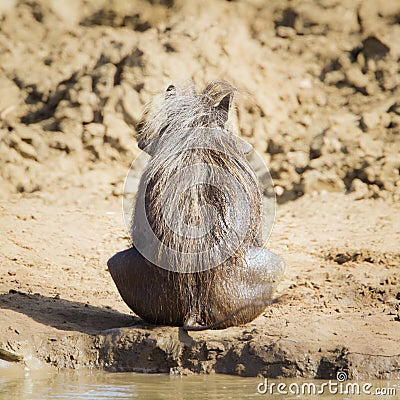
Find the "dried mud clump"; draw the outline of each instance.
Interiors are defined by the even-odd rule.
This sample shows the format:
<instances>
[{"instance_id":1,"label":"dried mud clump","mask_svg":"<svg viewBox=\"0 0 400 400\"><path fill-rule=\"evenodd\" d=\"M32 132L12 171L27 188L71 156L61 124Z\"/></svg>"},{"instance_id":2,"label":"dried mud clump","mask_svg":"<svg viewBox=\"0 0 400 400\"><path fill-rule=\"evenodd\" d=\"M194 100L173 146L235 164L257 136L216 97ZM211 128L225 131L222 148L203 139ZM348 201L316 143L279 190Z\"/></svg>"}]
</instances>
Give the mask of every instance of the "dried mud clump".
<instances>
[{"instance_id":1,"label":"dried mud clump","mask_svg":"<svg viewBox=\"0 0 400 400\"><path fill-rule=\"evenodd\" d=\"M243 98L236 112L236 120L241 133L262 155L270 169L280 202L295 199L304 194L325 191L354 192L355 198L381 198L400 201L400 47L397 39L400 35L400 4L396 1L339 2L335 1L247 2L207 2L201 5L184 1L87 2L23 1L9 1L0 7L0 169L1 196L6 197L11 193L40 191L58 179L77 174L100 163L128 167L138 152L136 145L136 126L145 103L157 92L162 91L171 83L191 79L201 86L209 80L223 78L243 89Z\"/></svg>"}]
</instances>

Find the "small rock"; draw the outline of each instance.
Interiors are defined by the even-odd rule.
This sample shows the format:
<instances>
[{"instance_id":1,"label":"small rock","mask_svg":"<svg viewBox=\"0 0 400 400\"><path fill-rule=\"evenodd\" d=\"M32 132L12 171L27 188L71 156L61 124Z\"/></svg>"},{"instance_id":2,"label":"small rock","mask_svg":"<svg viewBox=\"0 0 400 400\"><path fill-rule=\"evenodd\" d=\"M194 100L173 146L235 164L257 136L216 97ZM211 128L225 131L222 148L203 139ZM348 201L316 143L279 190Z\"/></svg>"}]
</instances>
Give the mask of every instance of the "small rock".
<instances>
[{"instance_id":1,"label":"small rock","mask_svg":"<svg viewBox=\"0 0 400 400\"><path fill-rule=\"evenodd\" d=\"M71 105L70 101L63 99L58 104L57 108L54 113L54 118L55 116L56 120L62 121L64 119L68 119L77 122L81 122L81 112L79 107Z\"/></svg>"},{"instance_id":2,"label":"small rock","mask_svg":"<svg viewBox=\"0 0 400 400\"><path fill-rule=\"evenodd\" d=\"M281 38L294 38L296 35L296 30L291 27L287 26L278 26L276 30L276 35Z\"/></svg>"},{"instance_id":3,"label":"small rock","mask_svg":"<svg viewBox=\"0 0 400 400\"><path fill-rule=\"evenodd\" d=\"M81 91L78 93L77 102L82 105L97 106L98 102L98 100L97 95L90 91Z\"/></svg>"},{"instance_id":4,"label":"small rock","mask_svg":"<svg viewBox=\"0 0 400 400\"><path fill-rule=\"evenodd\" d=\"M325 93L321 92L316 92L318 93L314 93L314 99L315 103L319 106L325 106L327 103L327 97Z\"/></svg>"},{"instance_id":5,"label":"small rock","mask_svg":"<svg viewBox=\"0 0 400 400\"><path fill-rule=\"evenodd\" d=\"M376 171L375 167L371 166L369 166L364 169L364 172L367 179L370 183L375 182L377 177L377 174L375 174L379 171Z\"/></svg>"},{"instance_id":6,"label":"small rock","mask_svg":"<svg viewBox=\"0 0 400 400\"><path fill-rule=\"evenodd\" d=\"M12 351L8 350L7 351L4 347L0 347L0 359L2 359L9 362L18 362L23 361L23 356L16 353Z\"/></svg>"},{"instance_id":7,"label":"small rock","mask_svg":"<svg viewBox=\"0 0 400 400\"><path fill-rule=\"evenodd\" d=\"M312 140L310 144L310 159L314 159L320 157L322 153L322 148L324 144L324 135L323 133L315 136Z\"/></svg>"},{"instance_id":8,"label":"small rock","mask_svg":"<svg viewBox=\"0 0 400 400\"><path fill-rule=\"evenodd\" d=\"M112 190L112 194L113 196L118 197L122 195L123 195L124 191L123 192L123 187L121 186L119 186L117 187Z\"/></svg>"},{"instance_id":9,"label":"small rock","mask_svg":"<svg viewBox=\"0 0 400 400\"><path fill-rule=\"evenodd\" d=\"M2 73L0 80L0 119L5 119L8 113L14 111L19 103L20 99L20 91L17 85L10 79L5 78L6 74ZM1 16L1 9L4 2L3 0L0 4L0 18Z\"/></svg>"},{"instance_id":10,"label":"small rock","mask_svg":"<svg viewBox=\"0 0 400 400\"><path fill-rule=\"evenodd\" d=\"M81 118L82 122L87 123L89 123L93 121L94 117L94 112L92 106L91 106L87 104L83 104L85 105L81 105L80 109L81 113Z\"/></svg>"},{"instance_id":11,"label":"small rock","mask_svg":"<svg viewBox=\"0 0 400 400\"><path fill-rule=\"evenodd\" d=\"M303 182L303 191L306 193L320 192L325 189L328 192L343 192L345 188L343 181L332 171L326 171L322 172L315 170L310 170L305 172L302 176Z\"/></svg>"},{"instance_id":12,"label":"small rock","mask_svg":"<svg viewBox=\"0 0 400 400\"><path fill-rule=\"evenodd\" d=\"M124 82L122 86L123 86L122 109L123 109L124 117L127 123L136 125L140 119L142 114L142 110L143 106L140 100L139 94L129 85Z\"/></svg>"},{"instance_id":13,"label":"small rock","mask_svg":"<svg viewBox=\"0 0 400 400\"><path fill-rule=\"evenodd\" d=\"M82 144L81 139L74 135L70 135L59 132L53 132L50 139L48 142L49 147L58 150L65 151L67 154L73 151L78 151L82 149Z\"/></svg>"},{"instance_id":14,"label":"small rock","mask_svg":"<svg viewBox=\"0 0 400 400\"><path fill-rule=\"evenodd\" d=\"M2 169L2 174L6 181L12 182L12 184L16 191L21 193L25 192L29 193L39 189L39 185L32 181L31 179L24 169L19 166L11 164L6 164Z\"/></svg>"},{"instance_id":15,"label":"small rock","mask_svg":"<svg viewBox=\"0 0 400 400\"><path fill-rule=\"evenodd\" d=\"M214 351L221 352L225 351L225 347L223 343L222 342L214 341L208 341L210 342L206 342L206 347L208 351Z\"/></svg>"},{"instance_id":16,"label":"small rock","mask_svg":"<svg viewBox=\"0 0 400 400\"><path fill-rule=\"evenodd\" d=\"M352 85L358 88L364 88L367 86L368 82L368 77L362 73L360 69L357 67L353 67L345 71L347 81Z\"/></svg>"},{"instance_id":17,"label":"small rock","mask_svg":"<svg viewBox=\"0 0 400 400\"><path fill-rule=\"evenodd\" d=\"M300 151L293 151L295 152L291 152L287 153L287 157L288 161L292 164L298 169L303 169L307 167L309 160L309 158L306 152Z\"/></svg>"},{"instance_id":18,"label":"small rock","mask_svg":"<svg viewBox=\"0 0 400 400\"><path fill-rule=\"evenodd\" d=\"M59 122L59 129L67 135L72 135L81 137L83 131L83 127L81 122L77 120L73 119L65 118Z\"/></svg>"},{"instance_id":19,"label":"small rock","mask_svg":"<svg viewBox=\"0 0 400 400\"><path fill-rule=\"evenodd\" d=\"M274 139L270 138L267 145L267 153L271 154L272 155L283 153L283 141L275 138Z\"/></svg>"},{"instance_id":20,"label":"small rock","mask_svg":"<svg viewBox=\"0 0 400 400\"><path fill-rule=\"evenodd\" d=\"M310 89L314 86L313 85L310 79L306 78L302 80L301 80L299 84L299 88L304 89Z\"/></svg>"},{"instance_id":21,"label":"small rock","mask_svg":"<svg viewBox=\"0 0 400 400\"><path fill-rule=\"evenodd\" d=\"M239 362L236 366L235 371L237 375L241 376L245 375L246 372L246 368L244 364L240 363Z\"/></svg>"},{"instance_id":22,"label":"small rock","mask_svg":"<svg viewBox=\"0 0 400 400\"><path fill-rule=\"evenodd\" d=\"M93 82L92 77L89 75L84 75L80 77L78 82L80 90L79 91L79 96L84 93L89 95L93 94L92 92L92 88ZM80 103L83 104L85 103Z\"/></svg>"},{"instance_id":23,"label":"small rock","mask_svg":"<svg viewBox=\"0 0 400 400\"><path fill-rule=\"evenodd\" d=\"M372 139L369 135L365 134L360 138L359 143L359 145L360 149L364 151L365 156L371 156L375 158L375 159L382 156L383 152L383 142L381 141Z\"/></svg>"},{"instance_id":24,"label":"small rock","mask_svg":"<svg viewBox=\"0 0 400 400\"><path fill-rule=\"evenodd\" d=\"M352 182L350 188L350 192L354 192L356 194L356 198L357 200L370 197L369 193L369 189L368 185L356 177Z\"/></svg>"},{"instance_id":25,"label":"small rock","mask_svg":"<svg viewBox=\"0 0 400 400\"><path fill-rule=\"evenodd\" d=\"M6 163L17 164L21 162L22 158L22 156L13 148L9 147L2 141L0 141L0 165L5 165Z\"/></svg>"},{"instance_id":26,"label":"small rock","mask_svg":"<svg viewBox=\"0 0 400 400\"><path fill-rule=\"evenodd\" d=\"M275 194L278 196L282 196L285 190L283 190L285 189L281 186L278 185L274 187Z\"/></svg>"},{"instance_id":27,"label":"small rock","mask_svg":"<svg viewBox=\"0 0 400 400\"><path fill-rule=\"evenodd\" d=\"M105 133L105 127L103 124L95 123L89 123L91 124L84 125L84 128L82 136L82 141L85 143L90 143L91 140L96 137L99 138L103 138L103 137Z\"/></svg>"},{"instance_id":28,"label":"small rock","mask_svg":"<svg viewBox=\"0 0 400 400\"><path fill-rule=\"evenodd\" d=\"M95 93L101 98L99 99L104 99L110 96L112 89L114 85L114 77L117 71L117 67L111 63L106 63L96 68L93 74L94 78L94 83Z\"/></svg>"},{"instance_id":29,"label":"small rock","mask_svg":"<svg viewBox=\"0 0 400 400\"><path fill-rule=\"evenodd\" d=\"M15 150L20 153L22 157L30 159L37 161L37 153L34 147L31 145L23 141L19 141L19 142L15 144Z\"/></svg>"},{"instance_id":30,"label":"small rock","mask_svg":"<svg viewBox=\"0 0 400 400\"><path fill-rule=\"evenodd\" d=\"M117 118L114 114L110 113L106 113L104 117L104 122L106 126L106 132L104 137L104 141L108 143L113 147L119 151L124 152L128 151L134 147L135 143L133 136L133 132L127 124L121 119Z\"/></svg>"},{"instance_id":31,"label":"small rock","mask_svg":"<svg viewBox=\"0 0 400 400\"><path fill-rule=\"evenodd\" d=\"M35 151L36 156L35 160L41 162L47 158L49 153L47 145L43 139L42 132L38 129L34 128L30 126L23 125L19 125L15 127L15 131L22 141L33 147Z\"/></svg>"},{"instance_id":32,"label":"small rock","mask_svg":"<svg viewBox=\"0 0 400 400\"><path fill-rule=\"evenodd\" d=\"M379 125L380 121L380 116L378 112L374 111L370 111L362 114L361 122L362 126L366 128L366 130L371 129L373 129Z\"/></svg>"},{"instance_id":33,"label":"small rock","mask_svg":"<svg viewBox=\"0 0 400 400\"><path fill-rule=\"evenodd\" d=\"M177 376L175 375L182 376L194 375L194 372L187 368L186 368L179 366L178 367L174 367L170 368L170 370L169 374L172 376Z\"/></svg>"},{"instance_id":34,"label":"small rock","mask_svg":"<svg viewBox=\"0 0 400 400\"><path fill-rule=\"evenodd\" d=\"M324 78L324 82L329 85L335 85L339 83L339 82L343 82L345 79L344 73L342 71L338 70L334 70L326 73Z\"/></svg>"},{"instance_id":35,"label":"small rock","mask_svg":"<svg viewBox=\"0 0 400 400\"><path fill-rule=\"evenodd\" d=\"M365 39L364 39L362 43L363 45L363 53L366 58L381 59L385 57L389 52L390 48L375 36L370 36Z\"/></svg>"}]
</instances>

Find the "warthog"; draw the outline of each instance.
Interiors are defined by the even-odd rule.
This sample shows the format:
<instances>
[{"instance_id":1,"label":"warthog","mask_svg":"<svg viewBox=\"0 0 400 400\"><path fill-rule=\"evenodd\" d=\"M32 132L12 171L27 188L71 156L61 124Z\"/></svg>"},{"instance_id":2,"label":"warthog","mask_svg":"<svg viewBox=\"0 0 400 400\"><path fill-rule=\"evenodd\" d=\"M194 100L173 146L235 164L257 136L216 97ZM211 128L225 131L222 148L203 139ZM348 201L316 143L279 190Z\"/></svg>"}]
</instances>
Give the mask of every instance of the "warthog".
<instances>
[{"instance_id":1,"label":"warthog","mask_svg":"<svg viewBox=\"0 0 400 400\"><path fill-rule=\"evenodd\" d=\"M235 88L227 82L211 82L200 94L191 86L180 90L171 85L163 95L158 97L147 107L139 131L139 147L151 155L140 181L133 214L131 234L133 247L114 255L108 262L109 271L124 301L138 316L151 323L182 326L187 330L221 328L251 322L270 303L274 289L282 277L285 264L279 257L260 246L260 226L262 219L261 194L256 176L246 156L252 147L231 132L227 122Z\"/></svg>"}]
</instances>

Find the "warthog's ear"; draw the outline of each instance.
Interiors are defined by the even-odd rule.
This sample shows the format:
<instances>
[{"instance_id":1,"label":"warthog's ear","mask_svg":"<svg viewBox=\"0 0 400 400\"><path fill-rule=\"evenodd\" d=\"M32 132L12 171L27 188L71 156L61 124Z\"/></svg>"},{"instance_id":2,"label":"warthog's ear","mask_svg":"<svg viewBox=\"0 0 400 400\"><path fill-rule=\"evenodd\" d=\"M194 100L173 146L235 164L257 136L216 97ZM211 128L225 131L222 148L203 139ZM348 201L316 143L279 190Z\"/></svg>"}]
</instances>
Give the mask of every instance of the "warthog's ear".
<instances>
[{"instance_id":1,"label":"warthog's ear","mask_svg":"<svg viewBox=\"0 0 400 400\"><path fill-rule=\"evenodd\" d=\"M176 93L176 87L173 85L169 85L166 90L165 95L166 96L175 95Z\"/></svg>"},{"instance_id":2,"label":"warthog's ear","mask_svg":"<svg viewBox=\"0 0 400 400\"><path fill-rule=\"evenodd\" d=\"M215 107L217 111L218 115L218 121L219 125L223 128L228 119L229 110L233 95L230 93L222 98L221 100Z\"/></svg>"},{"instance_id":3,"label":"warthog's ear","mask_svg":"<svg viewBox=\"0 0 400 400\"><path fill-rule=\"evenodd\" d=\"M140 150L144 150L146 146L146 141L142 139L143 140L139 140L137 144Z\"/></svg>"},{"instance_id":4,"label":"warthog's ear","mask_svg":"<svg viewBox=\"0 0 400 400\"><path fill-rule=\"evenodd\" d=\"M150 142L146 140L139 140L138 143L138 148L142 150L149 154L150 156L154 156L155 152L155 150L156 140L155 140L152 142Z\"/></svg>"},{"instance_id":5,"label":"warthog's ear","mask_svg":"<svg viewBox=\"0 0 400 400\"><path fill-rule=\"evenodd\" d=\"M229 95L224 96L217 106L216 106L219 110L227 112L229 112L229 108L231 103L232 98L232 94L227 94Z\"/></svg>"}]
</instances>

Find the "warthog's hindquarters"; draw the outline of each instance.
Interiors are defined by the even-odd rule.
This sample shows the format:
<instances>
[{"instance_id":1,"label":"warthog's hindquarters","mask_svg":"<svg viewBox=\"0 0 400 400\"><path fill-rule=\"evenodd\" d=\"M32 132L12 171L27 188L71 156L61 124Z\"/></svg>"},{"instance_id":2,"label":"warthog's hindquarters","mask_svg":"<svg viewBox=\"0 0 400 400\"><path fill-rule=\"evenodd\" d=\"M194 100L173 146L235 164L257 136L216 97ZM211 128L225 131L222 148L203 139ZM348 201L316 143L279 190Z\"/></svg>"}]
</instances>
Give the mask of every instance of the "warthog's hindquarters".
<instances>
[{"instance_id":1,"label":"warthog's hindquarters","mask_svg":"<svg viewBox=\"0 0 400 400\"><path fill-rule=\"evenodd\" d=\"M108 267L114 281L122 297L128 306L139 316L150 323L183 326L188 330L197 330L217 328L225 328L229 326L248 323L260 314L271 300L273 291L283 275L285 264L278 256L262 248L252 248L248 251L244 260L229 259L223 266L215 267L225 269L223 274L214 273L214 269L196 274L196 287L192 288L193 275L186 273L187 280L181 275L150 264L134 247L116 254L108 261Z\"/></svg>"}]
</instances>

